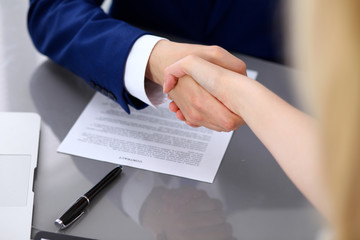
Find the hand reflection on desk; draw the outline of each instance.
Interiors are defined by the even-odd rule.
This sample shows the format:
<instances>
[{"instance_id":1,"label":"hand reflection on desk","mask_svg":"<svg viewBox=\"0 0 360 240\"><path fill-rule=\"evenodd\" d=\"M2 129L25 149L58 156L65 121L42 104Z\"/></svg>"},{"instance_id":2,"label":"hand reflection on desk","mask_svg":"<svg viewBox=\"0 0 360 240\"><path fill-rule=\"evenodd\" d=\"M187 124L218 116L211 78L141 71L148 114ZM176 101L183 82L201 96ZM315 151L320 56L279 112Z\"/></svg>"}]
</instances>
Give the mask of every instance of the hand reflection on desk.
<instances>
[{"instance_id":1,"label":"hand reflection on desk","mask_svg":"<svg viewBox=\"0 0 360 240\"><path fill-rule=\"evenodd\" d=\"M154 188L143 204L140 214L140 221L144 227L152 231L158 240L209 240L234 239L232 236L232 227L226 220L226 215L223 209L222 204L218 199L210 198L205 191L186 186L175 189L167 189L163 187L158 187Z\"/></svg>"}]
</instances>

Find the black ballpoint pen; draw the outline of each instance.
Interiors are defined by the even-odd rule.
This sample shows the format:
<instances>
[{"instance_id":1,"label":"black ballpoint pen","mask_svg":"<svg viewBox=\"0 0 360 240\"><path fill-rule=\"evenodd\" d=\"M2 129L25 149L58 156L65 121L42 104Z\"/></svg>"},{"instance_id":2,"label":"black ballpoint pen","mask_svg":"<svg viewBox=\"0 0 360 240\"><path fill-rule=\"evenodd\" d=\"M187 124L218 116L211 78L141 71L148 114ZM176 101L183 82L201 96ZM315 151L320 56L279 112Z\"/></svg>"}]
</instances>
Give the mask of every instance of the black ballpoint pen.
<instances>
[{"instance_id":1,"label":"black ballpoint pen","mask_svg":"<svg viewBox=\"0 0 360 240\"><path fill-rule=\"evenodd\" d=\"M92 188L78 199L62 216L55 220L55 225L59 227L60 229L64 229L68 227L78 219L84 214L85 210L90 204L91 202L98 193L112 182L122 171L122 166L118 166L110 172L99 182Z\"/></svg>"}]
</instances>

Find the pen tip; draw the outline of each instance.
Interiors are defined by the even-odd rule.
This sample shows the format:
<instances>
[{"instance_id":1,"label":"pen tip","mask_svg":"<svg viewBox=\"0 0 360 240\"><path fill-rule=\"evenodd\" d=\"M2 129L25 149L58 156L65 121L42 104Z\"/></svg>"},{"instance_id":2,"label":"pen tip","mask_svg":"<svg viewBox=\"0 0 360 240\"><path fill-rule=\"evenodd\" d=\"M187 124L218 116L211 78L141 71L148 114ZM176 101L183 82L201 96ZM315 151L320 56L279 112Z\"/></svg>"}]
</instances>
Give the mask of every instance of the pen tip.
<instances>
[{"instance_id":1,"label":"pen tip","mask_svg":"<svg viewBox=\"0 0 360 240\"><path fill-rule=\"evenodd\" d=\"M61 229L64 229L65 227L64 223L61 221L63 220L57 219L56 218L55 222L54 222L57 227Z\"/></svg>"}]
</instances>

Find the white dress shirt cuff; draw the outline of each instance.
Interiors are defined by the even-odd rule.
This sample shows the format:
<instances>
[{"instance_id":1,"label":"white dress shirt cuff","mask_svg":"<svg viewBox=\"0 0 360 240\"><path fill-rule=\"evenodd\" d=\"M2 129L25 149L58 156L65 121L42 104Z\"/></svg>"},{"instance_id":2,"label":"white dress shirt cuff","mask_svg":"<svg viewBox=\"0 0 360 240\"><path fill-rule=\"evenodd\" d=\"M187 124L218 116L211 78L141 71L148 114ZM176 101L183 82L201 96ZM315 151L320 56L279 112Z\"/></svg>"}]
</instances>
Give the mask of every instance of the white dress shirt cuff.
<instances>
[{"instance_id":1,"label":"white dress shirt cuff","mask_svg":"<svg viewBox=\"0 0 360 240\"><path fill-rule=\"evenodd\" d=\"M163 38L151 35L142 35L134 44L128 56L125 67L124 82L125 87L128 92L133 96L144 102L149 105L154 107L164 102L166 95L162 91L162 86L159 85L149 80L145 79L145 73L149 57L153 49L157 42L165 38Z\"/></svg>"}]
</instances>

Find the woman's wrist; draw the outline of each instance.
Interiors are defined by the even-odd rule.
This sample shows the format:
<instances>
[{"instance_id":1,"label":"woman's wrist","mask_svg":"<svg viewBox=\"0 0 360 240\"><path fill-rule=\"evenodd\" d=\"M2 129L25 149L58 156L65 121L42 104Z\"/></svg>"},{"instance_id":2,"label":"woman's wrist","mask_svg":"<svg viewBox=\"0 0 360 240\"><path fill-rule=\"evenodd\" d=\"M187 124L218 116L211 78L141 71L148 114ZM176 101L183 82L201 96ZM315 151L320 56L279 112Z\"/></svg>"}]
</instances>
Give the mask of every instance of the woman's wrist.
<instances>
[{"instance_id":1,"label":"woman's wrist","mask_svg":"<svg viewBox=\"0 0 360 240\"><path fill-rule=\"evenodd\" d=\"M243 75L233 72L226 70L226 74L224 74L218 82L218 86L216 88L218 92L218 99L228 108L233 112L238 115L242 117L244 109L246 105L249 100L246 100L250 97L249 93L251 85L250 81L255 81Z\"/></svg>"}]
</instances>

